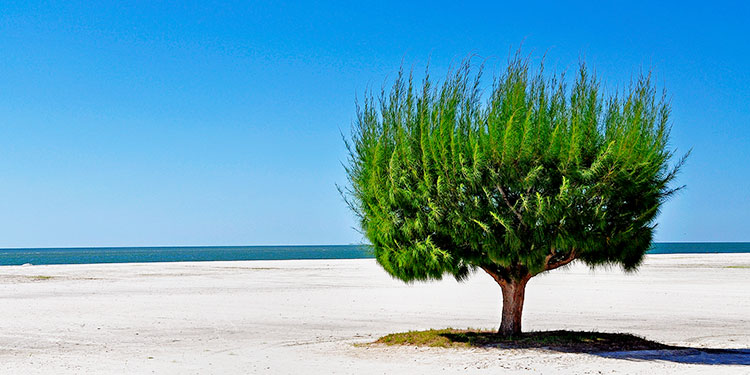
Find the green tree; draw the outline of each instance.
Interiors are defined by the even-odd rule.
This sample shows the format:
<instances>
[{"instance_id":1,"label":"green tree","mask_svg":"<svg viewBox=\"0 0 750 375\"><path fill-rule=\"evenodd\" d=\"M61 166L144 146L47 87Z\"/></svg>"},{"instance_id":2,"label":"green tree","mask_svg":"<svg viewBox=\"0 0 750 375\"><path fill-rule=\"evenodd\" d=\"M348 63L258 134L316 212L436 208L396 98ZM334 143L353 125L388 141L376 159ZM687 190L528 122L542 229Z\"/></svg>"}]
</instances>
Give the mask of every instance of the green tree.
<instances>
[{"instance_id":1,"label":"green tree","mask_svg":"<svg viewBox=\"0 0 750 375\"><path fill-rule=\"evenodd\" d=\"M546 76L542 65L535 74L530 72L528 59L516 56L483 96L481 68L474 74L468 60L435 86L428 75L416 88L412 77L400 72L390 90L383 90L377 98L369 93L357 106L357 117L347 144L350 156L346 168L350 184L343 195L360 220L361 229L372 244L377 261L391 276L406 281L439 279L448 274L460 280L478 268L492 276L502 290L502 316L499 333L507 335L520 333L525 286L532 276L566 265L577 259L589 265L618 264L628 271L637 268L651 244L656 216L662 203L677 190L669 186L687 155L670 166L674 151L668 146L670 105L663 95L658 96L649 75L641 76L619 95L602 95L599 82L582 63L572 87L566 87L563 75Z\"/></svg>"}]
</instances>

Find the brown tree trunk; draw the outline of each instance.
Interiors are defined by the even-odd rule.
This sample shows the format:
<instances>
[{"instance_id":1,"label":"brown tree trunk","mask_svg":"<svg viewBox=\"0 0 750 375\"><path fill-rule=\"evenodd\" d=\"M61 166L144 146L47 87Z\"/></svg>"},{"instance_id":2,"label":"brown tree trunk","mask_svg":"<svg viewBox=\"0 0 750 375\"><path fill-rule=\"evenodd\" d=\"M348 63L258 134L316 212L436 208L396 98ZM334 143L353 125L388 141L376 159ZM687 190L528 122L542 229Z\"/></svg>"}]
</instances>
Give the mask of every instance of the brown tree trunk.
<instances>
[{"instance_id":1,"label":"brown tree trunk","mask_svg":"<svg viewBox=\"0 0 750 375\"><path fill-rule=\"evenodd\" d=\"M525 288L529 278L525 277L520 280L514 280L499 282L502 292L503 299L502 310L502 319L498 333L505 336L516 335L521 333L522 327L522 315L525 292Z\"/></svg>"}]
</instances>

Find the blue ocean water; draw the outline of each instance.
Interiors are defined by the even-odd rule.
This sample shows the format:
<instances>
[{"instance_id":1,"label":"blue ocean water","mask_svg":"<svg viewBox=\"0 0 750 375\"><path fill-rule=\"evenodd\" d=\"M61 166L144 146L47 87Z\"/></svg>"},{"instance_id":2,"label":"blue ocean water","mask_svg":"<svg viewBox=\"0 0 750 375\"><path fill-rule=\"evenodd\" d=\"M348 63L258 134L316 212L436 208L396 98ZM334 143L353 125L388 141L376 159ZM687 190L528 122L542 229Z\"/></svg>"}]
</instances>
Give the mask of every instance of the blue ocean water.
<instances>
[{"instance_id":1,"label":"blue ocean water","mask_svg":"<svg viewBox=\"0 0 750 375\"><path fill-rule=\"evenodd\" d=\"M69 248L40 248L0 249L0 265L20 265L28 263L36 265L47 264L127 263L156 262L200 261L270 260L309 259L345 259L368 258L373 257L371 249L367 246L353 245L326 245L324 246L217 246L193 247L125 247Z\"/></svg>"},{"instance_id":2,"label":"blue ocean water","mask_svg":"<svg viewBox=\"0 0 750 375\"><path fill-rule=\"evenodd\" d=\"M661 242L659 243L654 243L651 250L647 253L654 254L663 254L718 253L750 253L750 242Z\"/></svg>"},{"instance_id":3,"label":"blue ocean water","mask_svg":"<svg viewBox=\"0 0 750 375\"><path fill-rule=\"evenodd\" d=\"M222 246L200 247L108 247L86 248L34 248L0 249L0 265L20 265L28 263L37 265L46 264L128 263L154 262L201 261L268 260L309 259L352 259L373 257L371 247L364 245L323 245L321 246ZM655 243L649 253L656 254L691 253L750 253L750 243Z\"/></svg>"}]
</instances>

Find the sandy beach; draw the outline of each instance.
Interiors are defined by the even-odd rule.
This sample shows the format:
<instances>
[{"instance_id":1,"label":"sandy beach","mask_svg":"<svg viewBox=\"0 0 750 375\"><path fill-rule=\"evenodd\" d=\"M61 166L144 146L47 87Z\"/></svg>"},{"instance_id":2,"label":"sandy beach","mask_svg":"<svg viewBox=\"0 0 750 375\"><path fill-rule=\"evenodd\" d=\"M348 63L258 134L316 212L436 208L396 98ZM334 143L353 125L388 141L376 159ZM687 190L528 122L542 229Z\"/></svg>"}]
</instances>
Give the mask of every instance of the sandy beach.
<instances>
[{"instance_id":1,"label":"sandy beach","mask_svg":"<svg viewBox=\"0 0 750 375\"><path fill-rule=\"evenodd\" d=\"M704 352L587 354L555 352L550 350L454 349L371 346L354 345L369 342L391 332L451 327L494 329L499 322L500 289L486 274L478 273L462 284L451 280L407 285L390 278L372 259L352 260L263 261L25 266L0 267L0 310L3 316L0 333L0 374L242 374L246 373L311 374L559 373L594 374L750 374L750 254L701 254L697 255L650 255L637 273L625 274L617 269L593 271L579 264L534 278L528 285L524 315L524 330L589 330L631 333L668 344L711 349L737 349L728 354L713 354Z\"/></svg>"}]
</instances>

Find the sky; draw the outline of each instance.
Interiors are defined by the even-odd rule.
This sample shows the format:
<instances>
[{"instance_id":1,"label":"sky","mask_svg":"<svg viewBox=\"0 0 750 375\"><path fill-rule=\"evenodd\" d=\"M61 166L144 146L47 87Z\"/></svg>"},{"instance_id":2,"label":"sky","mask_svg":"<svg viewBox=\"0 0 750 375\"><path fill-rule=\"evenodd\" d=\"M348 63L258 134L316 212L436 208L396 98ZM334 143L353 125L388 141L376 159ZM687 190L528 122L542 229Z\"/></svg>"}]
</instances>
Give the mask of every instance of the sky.
<instances>
[{"instance_id":1,"label":"sky","mask_svg":"<svg viewBox=\"0 0 750 375\"><path fill-rule=\"evenodd\" d=\"M428 63L436 78L469 55L486 63L489 72L501 72L509 53L520 46L537 63L543 56L550 70L573 72L583 58L608 88L621 88L642 71L652 70L660 86L666 88L672 102L672 144L679 152L693 151L677 182L687 187L662 207L655 241L750 241L750 28L750 4L720 2L521 2L308 2L250 1L213 3L205 1L83 2L0 2L0 247L337 244L363 243L357 224L335 187L346 184L344 135L355 117L355 99L369 89L379 90L402 65L421 72Z\"/></svg>"}]
</instances>

